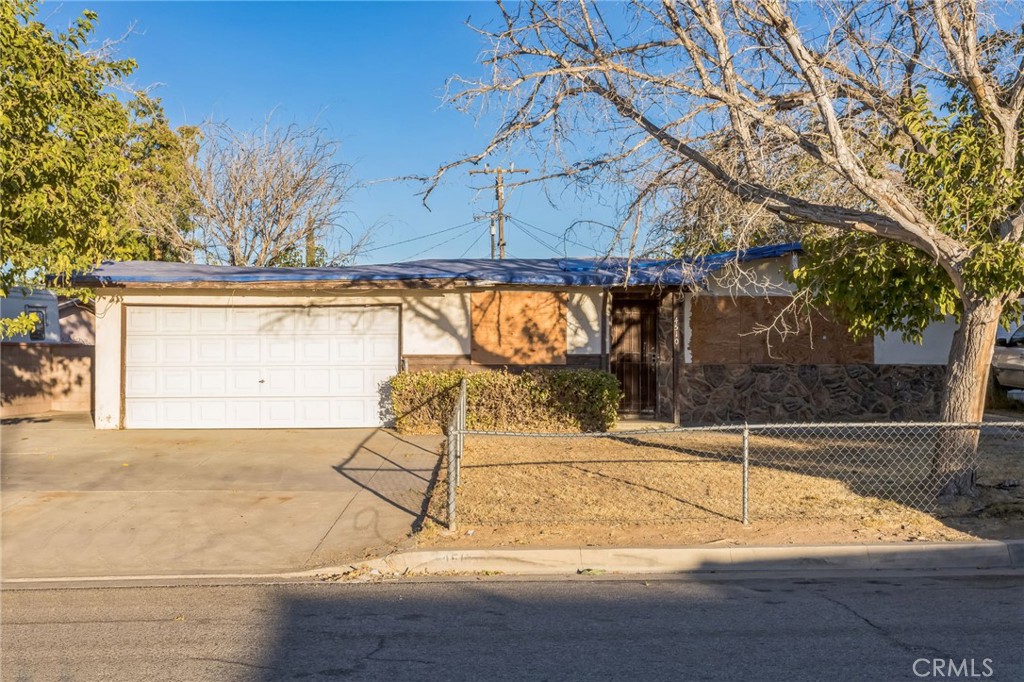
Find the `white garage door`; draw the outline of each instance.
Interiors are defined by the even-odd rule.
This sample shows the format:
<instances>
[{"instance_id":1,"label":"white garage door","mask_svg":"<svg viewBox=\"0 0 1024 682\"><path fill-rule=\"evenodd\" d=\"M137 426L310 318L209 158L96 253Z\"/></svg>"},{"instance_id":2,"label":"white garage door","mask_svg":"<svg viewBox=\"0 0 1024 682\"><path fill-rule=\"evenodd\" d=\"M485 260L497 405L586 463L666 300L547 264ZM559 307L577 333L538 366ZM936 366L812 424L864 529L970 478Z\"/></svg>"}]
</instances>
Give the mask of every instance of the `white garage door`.
<instances>
[{"instance_id":1,"label":"white garage door","mask_svg":"<svg viewBox=\"0 0 1024 682\"><path fill-rule=\"evenodd\" d=\"M127 306L125 353L125 428L287 428L379 426L380 385L397 372L399 359L399 312L397 307L252 308Z\"/></svg>"}]
</instances>

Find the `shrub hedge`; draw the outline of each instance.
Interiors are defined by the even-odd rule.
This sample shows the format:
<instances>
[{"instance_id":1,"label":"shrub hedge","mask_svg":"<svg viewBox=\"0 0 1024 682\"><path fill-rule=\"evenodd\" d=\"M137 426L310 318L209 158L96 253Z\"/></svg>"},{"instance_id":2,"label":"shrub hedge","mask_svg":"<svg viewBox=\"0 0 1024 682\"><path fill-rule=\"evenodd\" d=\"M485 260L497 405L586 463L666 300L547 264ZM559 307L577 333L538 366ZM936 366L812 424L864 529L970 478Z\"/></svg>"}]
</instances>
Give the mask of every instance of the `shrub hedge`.
<instances>
[{"instance_id":1,"label":"shrub hedge","mask_svg":"<svg viewBox=\"0 0 1024 682\"><path fill-rule=\"evenodd\" d=\"M390 397L396 429L404 433L439 433L445 430L456 401L461 380L467 378L467 428L481 430L545 431L605 431L614 425L622 394L617 379L610 373L593 370L537 370L513 373L506 370L467 372L462 370L401 372L390 380Z\"/></svg>"}]
</instances>

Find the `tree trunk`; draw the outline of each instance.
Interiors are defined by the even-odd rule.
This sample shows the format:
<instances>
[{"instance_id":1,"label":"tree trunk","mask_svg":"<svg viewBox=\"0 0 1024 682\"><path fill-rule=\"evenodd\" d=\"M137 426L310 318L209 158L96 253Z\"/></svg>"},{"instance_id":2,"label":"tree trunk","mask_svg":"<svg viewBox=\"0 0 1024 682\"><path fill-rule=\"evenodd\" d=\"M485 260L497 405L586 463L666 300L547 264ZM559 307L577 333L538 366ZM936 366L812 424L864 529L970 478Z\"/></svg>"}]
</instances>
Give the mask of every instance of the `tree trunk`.
<instances>
[{"instance_id":1,"label":"tree trunk","mask_svg":"<svg viewBox=\"0 0 1024 682\"><path fill-rule=\"evenodd\" d=\"M982 421L989 375L1003 302L972 298L965 302L961 325L954 335L950 351L939 417L942 422L973 423ZM976 462L979 428L940 428L936 445L933 472L940 499L948 501L957 496L976 497Z\"/></svg>"},{"instance_id":2,"label":"tree trunk","mask_svg":"<svg viewBox=\"0 0 1024 682\"><path fill-rule=\"evenodd\" d=\"M305 236L305 248L306 252L305 257L305 265L308 267L312 267L316 266L316 253L317 249L316 238L316 233L311 229L308 230Z\"/></svg>"}]
</instances>

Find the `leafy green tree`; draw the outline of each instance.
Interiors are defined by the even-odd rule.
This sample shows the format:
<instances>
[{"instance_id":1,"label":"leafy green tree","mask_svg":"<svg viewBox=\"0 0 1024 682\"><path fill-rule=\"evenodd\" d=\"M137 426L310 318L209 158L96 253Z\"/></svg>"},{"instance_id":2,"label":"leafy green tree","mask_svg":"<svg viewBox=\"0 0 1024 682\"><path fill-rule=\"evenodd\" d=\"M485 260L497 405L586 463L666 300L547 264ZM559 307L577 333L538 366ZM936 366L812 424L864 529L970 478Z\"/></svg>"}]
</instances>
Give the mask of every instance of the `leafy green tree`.
<instances>
[{"instance_id":1,"label":"leafy green tree","mask_svg":"<svg viewBox=\"0 0 1024 682\"><path fill-rule=\"evenodd\" d=\"M72 273L88 269L104 259L164 255L179 245L168 245L163 230L148 229L158 216L186 231L189 199L184 162L194 141L194 132L186 129L183 136L170 129L157 100L139 94L126 105L113 91L135 67L134 60L113 58L87 49L98 15L86 10L65 32L54 34L35 18L39 4L34 0L11 0L0 5L0 88L0 181L2 230L0 234L0 296L17 288L30 289L48 286L64 294L89 295L69 288ZM0 337L30 330L35 321L25 314L16 319L0 321Z\"/></svg>"},{"instance_id":2,"label":"leafy green tree","mask_svg":"<svg viewBox=\"0 0 1024 682\"><path fill-rule=\"evenodd\" d=\"M202 139L199 128L194 126L170 127L159 100L140 94L126 105L130 117L129 130L124 144L129 170L122 180L122 197L120 209L121 229L130 257L141 260L193 261L197 250L201 248L196 236L195 217L201 208L193 184L193 167Z\"/></svg>"},{"instance_id":3,"label":"leafy green tree","mask_svg":"<svg viewBox=\"0 0 1024 682\"><path fill-rule=\"evenodd\" d=\"M921 147L887 145L892 161L902 169L904 177L937 229L963 242L973 255L962 270L966 287L986 298L1003 301L1001 322L1009 328L1021 315L1019 296L1024 292L1024 245L1005 234L1004 222L1024 200L1024 173L1004 167L1000 142L971 107L971 98L958 91L946 107L950 114L940 118L923 88L907 101L903 124L919 139ZM830 306L860 337L897 331L906 341L920 342L924 328L951 315L962 322L963 306L959 293L950 278L929 257L908 245L876 240L861 234L814 228L804 237L805 253L800 267L793 274L795 282L807 293L812 304ZM1018 144L1016 169L1024 168L1024 145Z\"/></svg>"}]
</instances>

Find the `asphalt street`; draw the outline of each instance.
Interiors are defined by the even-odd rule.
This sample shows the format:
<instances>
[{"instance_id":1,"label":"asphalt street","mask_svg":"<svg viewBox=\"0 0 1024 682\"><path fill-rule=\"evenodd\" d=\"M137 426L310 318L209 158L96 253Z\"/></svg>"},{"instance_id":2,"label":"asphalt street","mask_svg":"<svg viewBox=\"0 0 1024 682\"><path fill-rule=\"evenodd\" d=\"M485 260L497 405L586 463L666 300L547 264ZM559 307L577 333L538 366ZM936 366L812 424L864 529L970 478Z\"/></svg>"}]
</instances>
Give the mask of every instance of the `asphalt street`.
<instances>
[{"instance_id":1,"label":"asphalt street","mask_svg":"<svg viewBox=\"0 0 1024 682\"><path fill-rule=\"evenodd\" d=\"M389 583L296 583L257 585L51 589L6 589L2 594L2 680L541 680L839 680L1024 679L1024 579L1020 576L926 576L886 576L726 579L591 579L519 581L500 577Z\"/></svg>"}]
</instances>

